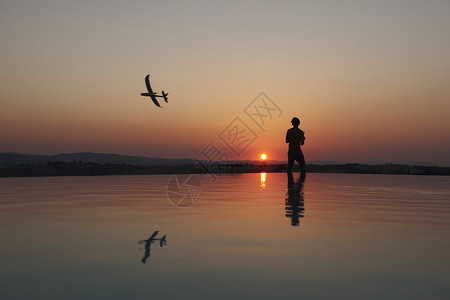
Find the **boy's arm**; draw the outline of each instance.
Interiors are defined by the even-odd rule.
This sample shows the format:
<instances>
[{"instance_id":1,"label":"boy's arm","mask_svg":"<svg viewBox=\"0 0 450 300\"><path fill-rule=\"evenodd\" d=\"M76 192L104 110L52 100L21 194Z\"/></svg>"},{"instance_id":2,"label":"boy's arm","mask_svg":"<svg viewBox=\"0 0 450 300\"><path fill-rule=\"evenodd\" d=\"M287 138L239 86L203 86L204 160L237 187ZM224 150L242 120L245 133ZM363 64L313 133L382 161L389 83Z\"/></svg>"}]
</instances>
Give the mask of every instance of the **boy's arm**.
<instances>
[{"instance_id":1,"label":"boy's arm","mask_svg":"<svg viewBox=\"0 0 450 300\"><path fill-rule=\"evenodd\" d=\"M289 143L289 129L286 133L286 143Z\"/></svg>"}]
</instances>

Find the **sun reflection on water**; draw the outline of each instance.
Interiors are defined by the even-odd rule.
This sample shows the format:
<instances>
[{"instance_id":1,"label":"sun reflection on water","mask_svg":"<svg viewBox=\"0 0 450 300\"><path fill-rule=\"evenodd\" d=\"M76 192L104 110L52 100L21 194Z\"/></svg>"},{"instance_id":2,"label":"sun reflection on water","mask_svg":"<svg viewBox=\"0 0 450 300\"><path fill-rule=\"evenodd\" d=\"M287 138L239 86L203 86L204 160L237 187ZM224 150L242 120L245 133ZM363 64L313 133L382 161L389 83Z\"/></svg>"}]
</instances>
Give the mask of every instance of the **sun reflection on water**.
<instances>
[{"instance_id":1,"label":"sun reflection on water","mask_svg":"<svg viewBox=\"0 0 450 300\"><path fill-rule=\"evenodd\" d=\"M265 189L266 185L266 172L261 172L261 182L260 187L261 189Z\"/></svg>"}]
</instances>

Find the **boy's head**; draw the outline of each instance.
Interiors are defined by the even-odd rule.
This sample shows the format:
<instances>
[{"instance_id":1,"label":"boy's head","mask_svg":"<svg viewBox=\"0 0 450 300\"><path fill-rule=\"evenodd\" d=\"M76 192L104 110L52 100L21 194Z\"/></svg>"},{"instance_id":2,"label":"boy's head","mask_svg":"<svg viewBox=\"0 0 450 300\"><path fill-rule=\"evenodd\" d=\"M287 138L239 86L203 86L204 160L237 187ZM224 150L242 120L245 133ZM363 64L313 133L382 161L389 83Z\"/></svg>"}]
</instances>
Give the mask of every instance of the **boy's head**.
<instances>
[{"instance_id":1,"label":"boy's head","mask_svg":"<svg viewBox=\"0 0 450 300\"><path fill-rule=\"evenodd\" d=\"M300 123L300 120L296 117L294 117L291 121L291 122L294 127L298 127Z\"/></svg>"}]
</instances>

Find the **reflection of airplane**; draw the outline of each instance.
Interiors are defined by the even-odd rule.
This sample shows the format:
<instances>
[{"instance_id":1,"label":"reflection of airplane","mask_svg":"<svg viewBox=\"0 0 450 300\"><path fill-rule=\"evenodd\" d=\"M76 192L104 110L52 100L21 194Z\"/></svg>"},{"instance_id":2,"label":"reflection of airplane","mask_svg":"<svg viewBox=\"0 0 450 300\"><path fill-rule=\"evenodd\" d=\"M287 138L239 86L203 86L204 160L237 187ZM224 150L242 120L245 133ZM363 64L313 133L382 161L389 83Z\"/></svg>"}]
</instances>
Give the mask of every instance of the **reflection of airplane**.
<instances>
[{"instance_id":1,"label":"reflection of airplane","mask_svg":"<svg viewBox=\"0 0 450 300\"><path fill-rule=\"evenodd\" d=\"M160 247L164 247L162 246L167 244L166 238L166 235L164 235L160 240Z\"/></svg>"},{"instance_id":2,"label":"reflection of airplane","mask_svg":"<svg viewBox=\"0 0 450 300\"><path fill-rule=\"evenodd\" d=\"M145 243L145 254L141 261L145 264L147 259L150 257L150 248L151 244L158 240L160 241L160 247L167 244L166 235L165 235L161 238L156 238L156 237L159 232L160 231L154 231L152 235L146 240L142 240L138 241L138 245L139 244Z\"/></svg>"},{"instance_id":3,"label":"reflection of airplane","mask_svg":"<svg viewBox=\"0 0 450 300\"><path fill-rule=\"evenodd\" d=\"M152 235L148 238L150 239L144 240L142 240L138 241L138 244L147 243L145 244L149 243L153 243L157 234L160 232L158 231L154 231Z\"/></svg>"},{"instance_id":4,"label":"reflection of airplane","mask_svg":"<svg viewBox=\"0 0 450 300\"><path fill-rule=\"evenodd\" d=\"M150 74L145 77L145 81L148 92L146 93L141 93L141 96L146 96L150 97L156 106L161 107L159 103L156 98L157 97L163 97L166 103L168 103L168 99L167 97L168 93L166 93L163 91L162 90L162 95L158 95L158 93L153 92L153 91L150 84L149 78Z\"/></svg>"},{"instance_id":5,"label":"reflection of airplane","mask_svg":"<svg viewBox=\"0 0 450 300\"><path fill-rule=\"evenodd\" d=\"M303 185L303 180L302 175L295 183L292 173L288 171L288 189L287 196L288 196L285 200L285 216L291 219L291 226L299 226L299 219L304 217L304 212L305 208L304 208Z\"/></svg>"}]
</instances>

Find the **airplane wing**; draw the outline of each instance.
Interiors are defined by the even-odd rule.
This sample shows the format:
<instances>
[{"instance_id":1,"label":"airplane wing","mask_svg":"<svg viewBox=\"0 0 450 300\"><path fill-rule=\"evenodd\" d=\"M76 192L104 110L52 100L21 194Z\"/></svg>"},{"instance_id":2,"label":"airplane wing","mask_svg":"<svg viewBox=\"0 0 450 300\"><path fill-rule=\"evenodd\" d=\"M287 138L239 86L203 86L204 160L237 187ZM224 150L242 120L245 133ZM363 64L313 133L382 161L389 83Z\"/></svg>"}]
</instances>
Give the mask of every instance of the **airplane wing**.
<instances>
[{"instance_id":1,"label":"airplane wing","mask_svg":"<svg viewBox=\"0 0 450 300\"><path fill-rule=\"evenodd\" d=\"M153 93L150 83L149 78L150 75L149 74L145 77L145 81L147 89L149 93Z\"/></svg>"},{"instance_id":2,"label":"airplane wing","mask_svg":"<svg viewBox=\"0 0 450 300\"><path fill-rule=\"evenodd\" d=\"M151 95L150 97L156 106L161 107L159 103L154 95Z\"/></svg>"},{"instance_id":3,"label":"airplane wing","mask_svg":"<svg viewBox=\"0 0 450 300\"><path fill-rule=\"evenodd\" d=\"M159 232L160 231L154 231L150 238L149 239L155 238L156 236Z\"/></svg>"}]
</instances>

